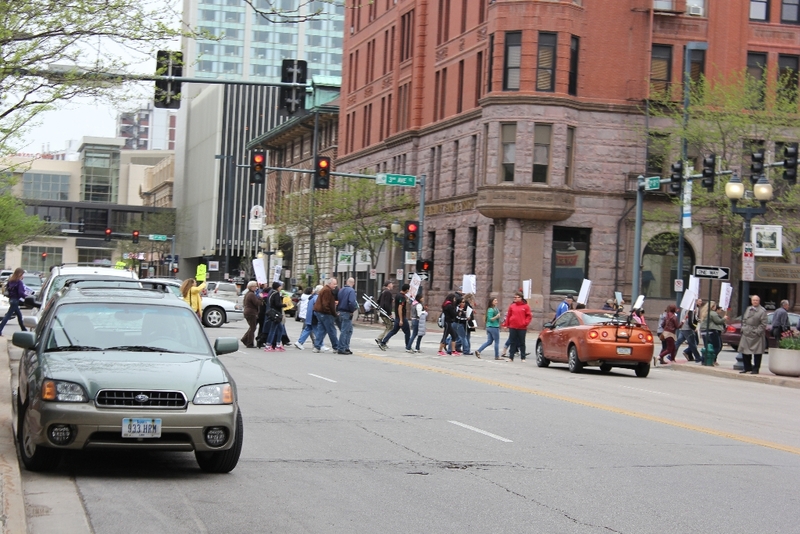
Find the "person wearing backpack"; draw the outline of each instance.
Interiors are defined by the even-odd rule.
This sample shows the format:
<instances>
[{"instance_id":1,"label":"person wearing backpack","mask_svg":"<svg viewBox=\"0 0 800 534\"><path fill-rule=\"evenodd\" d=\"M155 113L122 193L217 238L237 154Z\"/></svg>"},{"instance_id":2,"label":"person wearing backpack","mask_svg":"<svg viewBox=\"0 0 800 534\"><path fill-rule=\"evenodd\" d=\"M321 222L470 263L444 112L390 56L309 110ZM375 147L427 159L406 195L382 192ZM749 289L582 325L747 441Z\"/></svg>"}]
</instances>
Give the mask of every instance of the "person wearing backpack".
<instances>
[{"instance_id":1,"label":"person wearing backpack","mask_svg":"<svg viewBox=\"0 0 800 534\"><path fill-rule=\"evenodd\" d=\"M7 291L7 296L9 300L9 308L6 314L0 323L0 336L2 336L2 330L13 315L17 316L18 321L21 331L28 331L23 323L23 316L20 307L20 303L24 301L26 295L24 283L22 281L22 277L25 271L21 268L17 268L7 281L4 291Z\"/></svg>"},{"instance_id":2,"label":"person wearing backpack","mask_svg":"<svg viewBox=\"0 0 800 534\"><path fill-rule=\"evenodd\" d=\"M270 330L267 339L267 345L264 350L268 352L277 351L282 352L286 350L278 343L282 339L283 329L283 325L282 320L284 315L283 312L284 304L280 289L282 286L282 282L273 282L272 287L272 291L269 296L266 314L266 320L270 322Z\"/></svg>"}]
</instances>

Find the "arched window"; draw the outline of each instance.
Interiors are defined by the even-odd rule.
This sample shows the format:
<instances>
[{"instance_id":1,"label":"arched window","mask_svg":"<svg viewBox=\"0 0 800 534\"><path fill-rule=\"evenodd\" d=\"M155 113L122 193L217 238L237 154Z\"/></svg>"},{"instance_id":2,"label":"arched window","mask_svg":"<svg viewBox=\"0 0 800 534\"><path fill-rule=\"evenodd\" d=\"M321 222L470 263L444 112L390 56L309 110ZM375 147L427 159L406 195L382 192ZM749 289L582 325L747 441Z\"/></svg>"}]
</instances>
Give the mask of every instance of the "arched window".
<instances>
[{"instance_id":1,"label":"arched window","mask_svg":"<svg viewBox=\"0 0 800 534\"><path fill-rule=\"evenodd\" d=\"M667 232L654 236L648 243L644 250L642 262L641 290L644 295L651 298L675 299L674 281L677 277L678 253L678 243L679 237L677 233ZM688 288L689 278L692 271L692 267L695 263L695 254L690 244L684 239L683 276L683 288Z\"/></svg>"}]
</instances>

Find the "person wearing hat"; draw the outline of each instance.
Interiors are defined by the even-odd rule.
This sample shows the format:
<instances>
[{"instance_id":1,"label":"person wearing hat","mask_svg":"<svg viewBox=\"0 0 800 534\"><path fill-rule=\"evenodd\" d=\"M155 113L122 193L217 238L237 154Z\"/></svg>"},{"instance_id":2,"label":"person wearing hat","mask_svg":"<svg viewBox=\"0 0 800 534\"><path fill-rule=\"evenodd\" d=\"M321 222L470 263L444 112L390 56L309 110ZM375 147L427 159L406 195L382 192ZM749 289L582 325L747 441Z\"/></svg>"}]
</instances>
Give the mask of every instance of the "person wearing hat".
<instances>
[{"instance_id":1,"label":"person wearing hat","mask_svg":"<svg viewBox=\"0 0 800 534\"><path fill-rule=\"evenodd\" d=\"M615 302L613 299L609 298L610 299L607 299L603 307L601 308L604 310L611 310L611 311L615 310L615 305L614 307Z\"/></svg>"},{"instance_id":2,"label":"person wearing hat","mask_svg":"<svg viewBox=\"0 0 800 534\"><path fill-rule=\"evenodd\" d=\"M566 295L563 301L558 305L554 319L554 320L561 316L564 313L571 309L573 301L573 295Z\"/></svg>"}]
</instances>

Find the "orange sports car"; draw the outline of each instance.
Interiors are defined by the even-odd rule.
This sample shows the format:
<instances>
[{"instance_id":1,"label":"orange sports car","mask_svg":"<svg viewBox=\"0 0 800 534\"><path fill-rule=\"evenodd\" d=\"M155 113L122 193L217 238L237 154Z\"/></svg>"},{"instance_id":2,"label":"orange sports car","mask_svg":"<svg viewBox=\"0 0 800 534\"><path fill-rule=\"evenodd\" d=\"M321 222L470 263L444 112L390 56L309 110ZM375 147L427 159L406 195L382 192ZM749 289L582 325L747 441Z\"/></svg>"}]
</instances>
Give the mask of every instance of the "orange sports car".
<instances>
[{"instance_id":1,"label":"orange sports car","mask_svg":"<svg viewBox=\"0 0 800 534\"><path fill-rule=\"evenodd\" d=\"M653 352L653 334L647 327L639 324L630 316L611 311L582 309L568 311L560 316L552 323L546 323L536 342L536 362L539 367L547 367L552 362L567 363L571 373L579 373L586 366L599 366L601 372L607 373L614 367L633 369L638 377L646 377L649 373Z\"/></svg>"}]
</instances>

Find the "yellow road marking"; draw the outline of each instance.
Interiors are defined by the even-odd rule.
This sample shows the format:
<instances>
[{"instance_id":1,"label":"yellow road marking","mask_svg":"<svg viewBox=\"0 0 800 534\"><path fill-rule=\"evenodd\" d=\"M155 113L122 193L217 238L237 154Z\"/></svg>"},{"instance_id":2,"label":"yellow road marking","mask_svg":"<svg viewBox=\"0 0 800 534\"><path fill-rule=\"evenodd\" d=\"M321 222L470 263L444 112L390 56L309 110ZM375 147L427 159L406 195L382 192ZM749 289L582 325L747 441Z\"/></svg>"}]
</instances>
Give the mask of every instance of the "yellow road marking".
<instances>
[{"instance_id":1,"label":"yellow road marking","mask_svg":"<svg viewBox=\"0 0 800 534\"><path fill-rule=\"evenodd\" d=\"M727 432L720 431L705 427L682 422L670 419L615 407L526 387L503 382L447 369L439 368L410 361L397 360L387 357L362 353L358 356L383 362L437 373L514 391L565 402L649 421L749 444L800 455L800 448Z\"/></svg>"}]
</instances>

